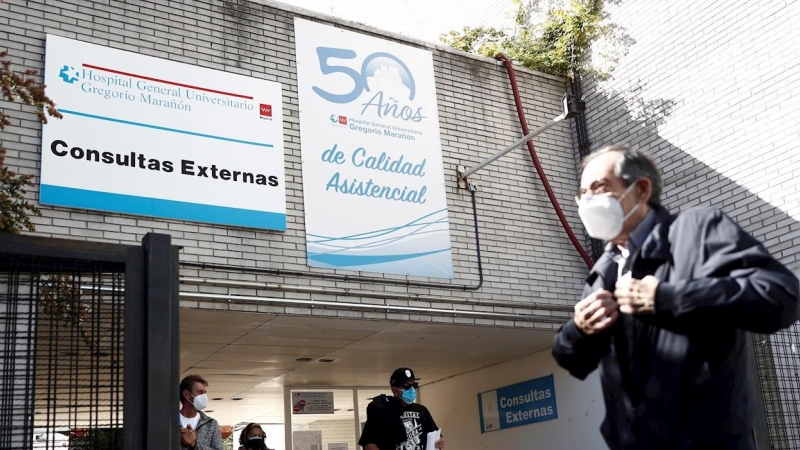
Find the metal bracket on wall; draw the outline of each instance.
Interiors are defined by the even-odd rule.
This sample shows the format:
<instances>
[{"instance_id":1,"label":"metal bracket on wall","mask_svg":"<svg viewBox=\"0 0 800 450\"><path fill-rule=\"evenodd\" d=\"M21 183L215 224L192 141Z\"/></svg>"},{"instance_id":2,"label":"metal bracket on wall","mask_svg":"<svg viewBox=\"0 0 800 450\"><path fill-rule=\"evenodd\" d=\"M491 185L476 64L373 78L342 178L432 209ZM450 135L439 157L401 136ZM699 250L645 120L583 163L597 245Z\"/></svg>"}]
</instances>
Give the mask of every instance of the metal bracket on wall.
<instances>
[{"instance_id":1,"label":"metal bracket on wall","mask_svg":"<svg viewBox=\"0 0 800 450\"><path fill-rule=\"evenodd\" d=\"M478 171L511 151L524 144L566 118L572 118L585 109L585 102L569 94L565 94L562 98L562 106L563 110L562 114L553 118L544 125L522 137L493 155L485 159L473 167L468 169L463 166L459 166L457 170L458 176L458 183L460 188L469 189L469 184L467 178Z\"/></svg>"},{"instance_id":2,"label":"metal bracket on wall","mask_svg":"<svg viewBox=\"0 0 800 450\"><path fill-rule=\"evenodd\" d=\"M467 171L467 167L459 165L456 169L458 180L458 184L459 188L468 190L474 192L478 190L478 184L474 182L469 181L465 176L461 176Z\"/></svg>"}]
</instances>

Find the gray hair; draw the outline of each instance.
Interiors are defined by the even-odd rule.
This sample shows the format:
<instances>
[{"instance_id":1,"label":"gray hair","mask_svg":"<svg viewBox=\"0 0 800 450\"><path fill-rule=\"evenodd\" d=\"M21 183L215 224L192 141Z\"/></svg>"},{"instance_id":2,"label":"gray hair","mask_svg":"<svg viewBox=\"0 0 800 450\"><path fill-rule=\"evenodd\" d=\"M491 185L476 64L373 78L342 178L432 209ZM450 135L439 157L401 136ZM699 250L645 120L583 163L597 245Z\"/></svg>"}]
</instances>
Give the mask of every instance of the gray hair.
<instances>
[{"instance_id":1,"label":"gray hair","mask_svg":"<svg viewBox=\"0 0 800 450\"><path fill-rule=\"evenodd\" d=\"M623 183L627 187L642 178L646 178L650 181L652 191L651 196L648 202L649 206L661 206L662 182L660 172L654 161L646 154L630 147L621 145L610 145L602 148L588 155L582 162L582 170L598 156L611 152L615 152L619 153L619 157L613 168L613 173L622 179Z\"/></svg>"}]
</instances>

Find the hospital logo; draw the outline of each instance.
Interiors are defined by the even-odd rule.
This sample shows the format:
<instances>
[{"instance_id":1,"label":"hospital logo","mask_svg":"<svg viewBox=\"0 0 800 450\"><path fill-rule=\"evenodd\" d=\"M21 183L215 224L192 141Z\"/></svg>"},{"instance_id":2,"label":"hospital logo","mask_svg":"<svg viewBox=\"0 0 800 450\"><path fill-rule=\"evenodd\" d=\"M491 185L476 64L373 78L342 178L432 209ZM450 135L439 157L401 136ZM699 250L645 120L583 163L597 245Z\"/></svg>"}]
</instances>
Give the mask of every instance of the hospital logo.
<instances>
[{"instance_id":1,"label":"hospital logo","mask_svg":"<svg viewBox=\"0 0 800 450\"><path fill-rule=\"evenodd\" d=\"M65 82L71 84L78 80L79 72L75 71L73 67L66 65L64 65L59 73L59 77Z\"/></svg>"},{"instance_id":2,"label":"hospital logo","mask_svg":"<svg viewBox=\"0 0 800 450\"><path fill-rule=\"evenodd\" d=\"M341 115L331 114L330 118L329 119L332 125L337 126L347 126L348 124L348 118L345 116Z\"/></svg>"}]
</instances>

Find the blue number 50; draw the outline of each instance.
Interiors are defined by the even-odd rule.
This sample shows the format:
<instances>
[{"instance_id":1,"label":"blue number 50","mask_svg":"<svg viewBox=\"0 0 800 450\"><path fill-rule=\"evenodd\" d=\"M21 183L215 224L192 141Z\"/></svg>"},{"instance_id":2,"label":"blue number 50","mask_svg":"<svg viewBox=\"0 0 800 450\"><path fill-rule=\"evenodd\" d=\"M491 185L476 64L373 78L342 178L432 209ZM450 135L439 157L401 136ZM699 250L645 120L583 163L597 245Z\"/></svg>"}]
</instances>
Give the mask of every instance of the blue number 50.
<instances>
[{"instance_id":1,"label":"blue number 50","mask_svg":"<svg viewBox=\"0 0 800 450\"><path fill-rule=\"evenodd\" d=\"M328 64L328 58L345 59L352 59L357 57L356 52L351 50L325 47L318 47L317 52L322 74L341 73L347 75L352 79L354 86L351 92L344 94L336 94L328 92L316 86L312 88L314 92L327 101L334 103L349 103L357 99L364 89L365 85L362 75L355 70L347 67Z\"/></svg>"}]
</instances>

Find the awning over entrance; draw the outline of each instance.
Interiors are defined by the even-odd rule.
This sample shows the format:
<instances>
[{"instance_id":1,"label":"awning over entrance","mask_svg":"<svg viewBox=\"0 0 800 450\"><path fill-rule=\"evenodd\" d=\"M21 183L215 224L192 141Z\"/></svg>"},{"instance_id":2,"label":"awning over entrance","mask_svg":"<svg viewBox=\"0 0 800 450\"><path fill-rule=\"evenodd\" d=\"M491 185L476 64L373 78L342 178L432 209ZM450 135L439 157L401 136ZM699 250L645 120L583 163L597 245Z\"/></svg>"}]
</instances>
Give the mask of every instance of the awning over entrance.
<instances>
[{"instance_id":1,"label":"awning over entrance","mask_svg":"<svg viewBox=\"0 0 800 450\"><path fill-rule=\"evenodd\" d=\"M198 374L209 380L210 414L225 426L252 422L269 423L284 423L284 387L374 387L367 395L388 392L388 382L391 371L400 366L411 366L422 380L421 396L424 400L424 386L432 382L533 353L550 346L553 333L539 330L388 321L351 320L302 316L277 316L268 314L188 309L181 309L181 375ZM351 398L348 404L336 409L353 408Z\"/></svg>"}]
</instances>

